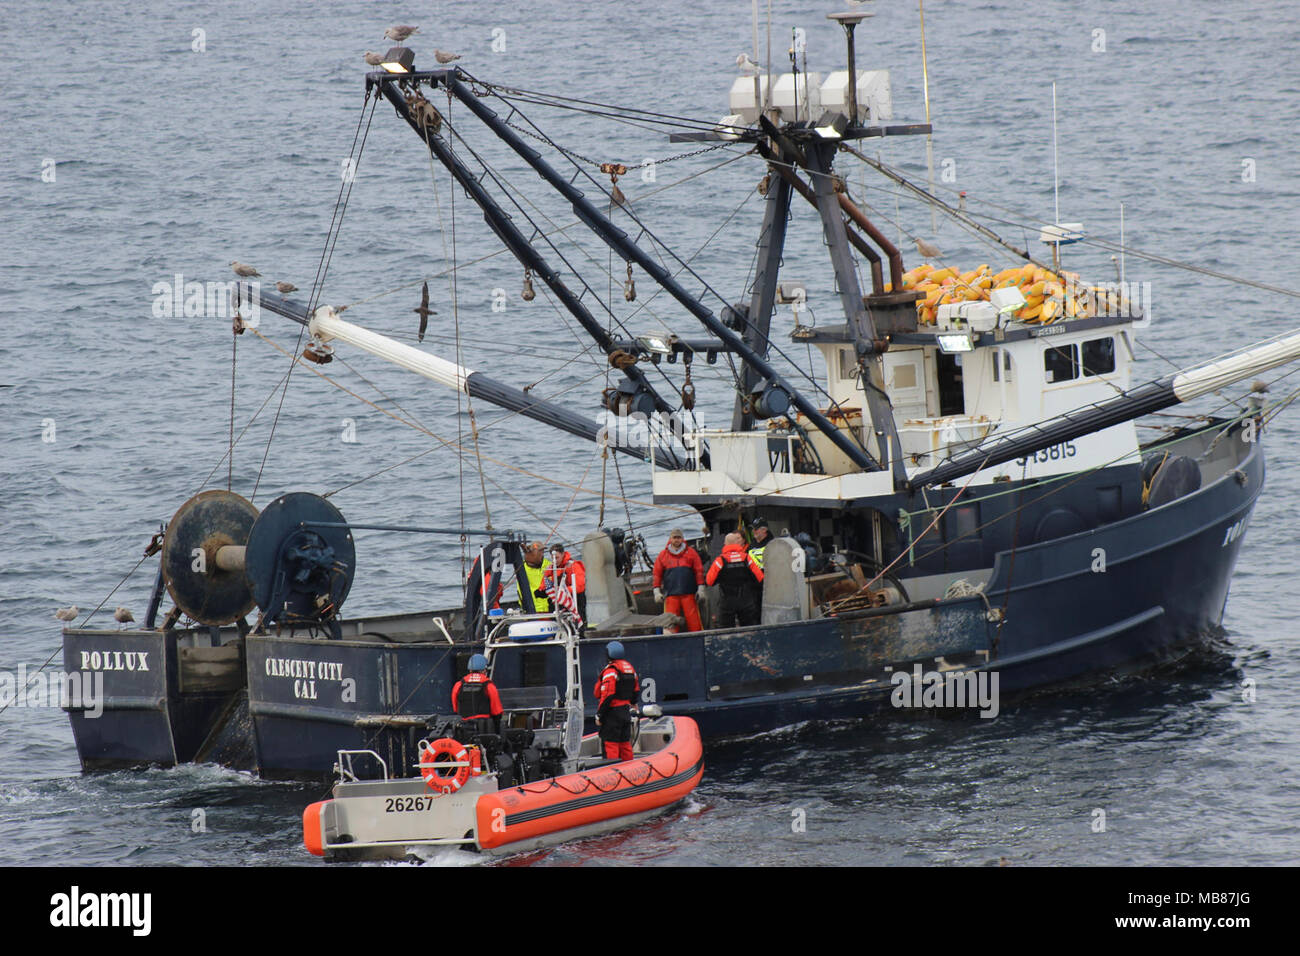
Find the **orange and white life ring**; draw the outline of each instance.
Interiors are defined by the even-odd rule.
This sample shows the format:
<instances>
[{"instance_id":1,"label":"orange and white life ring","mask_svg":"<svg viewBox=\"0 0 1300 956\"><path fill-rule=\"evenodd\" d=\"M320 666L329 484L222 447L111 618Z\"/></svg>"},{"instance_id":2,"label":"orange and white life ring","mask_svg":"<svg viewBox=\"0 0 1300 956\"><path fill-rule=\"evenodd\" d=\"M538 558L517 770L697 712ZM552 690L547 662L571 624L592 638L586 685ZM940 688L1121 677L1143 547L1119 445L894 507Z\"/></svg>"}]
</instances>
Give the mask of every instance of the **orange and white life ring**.
<instances>
[{"instance_id":1,"label":"orange and white life ring","mask_svg":"<svg viewBox=\"0 0 1300 956\"><path fill-rule=\"evenodd\" d=\"M463 787L470 777L481 773L480 750L476 747L469 747L451 738L442 738L429 743L425 743L420 753L420 771L428 786L439 794L454 793Z\"/></svg>"}]
</instances>

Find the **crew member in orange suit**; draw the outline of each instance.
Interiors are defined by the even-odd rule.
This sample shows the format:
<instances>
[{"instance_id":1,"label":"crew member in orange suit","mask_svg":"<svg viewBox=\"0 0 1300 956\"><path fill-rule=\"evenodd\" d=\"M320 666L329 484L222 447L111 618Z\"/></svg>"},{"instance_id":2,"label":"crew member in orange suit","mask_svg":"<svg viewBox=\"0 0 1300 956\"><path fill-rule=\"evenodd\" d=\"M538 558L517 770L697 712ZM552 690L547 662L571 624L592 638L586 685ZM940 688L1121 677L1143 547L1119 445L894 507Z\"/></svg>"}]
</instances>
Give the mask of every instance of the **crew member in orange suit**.
<instances>
[{"instance_id":1,"label":"crew member in orange suit","mask_svg":"<svg viewBox=\"0 0 1300 956\"><path fill-rule=\"evenodd\" d=\"M686 543L682 529L673 529L670 533L667 546L657 557L653 571L654 596L657 603L662 601L666 613L678 614L685 619L686 625L682 633L702 630L698 599L703 597L705 579L703 565L698 553Z\"/></svg>"},{"instance_id":2,"label":"crew member in orange suit","mask_svg":"<svg viewBox=\"0 0 1300 956\"><path fill-rule=\"evenodd\" d=\"M570 553L561 545L554 545L551 549L551 567L545 571L544 579L556 582L563 582L570 594L575 595L579 618L585 623L587 618L587 604L585 590L585 566L581 560L573 559Z\"/></svg>"},{"instance_id":3,"label":"crew member in orange suit","mask_svg":"<svg viewBox=\"0 0 1300 956\"><path fill-rule=\"evenodd\" d=\"M596 720L606 759L629 760L633 758L631 738L632 704L640 690L638 677L632 665L623 658L625 651L621 642L613 641L606 645L608 663L600 675L594 693L598 703Z\"/></svg>"},{"instance_id":4,"label":"crew member in orange suit","mask_svg":"<svg viewBox=\"0 0 1300 956\"><path fill-rule=\"evenodd\" d=\"M497 688L487 674L488 662L484 654L475 654L469 659L467 675L454 685L451 694L452 709L464 720L475 722L474 727L481 733L493 732L500 735L503 708Z\"/></svg>"},{"instance_id":5,"label":"crew member in orange suit","mask_svg":"<svg viewBox=\"0 0 1300 956\"><path fill-rule=\"evenodd\" d=\"M718 627L753 626L758 625L761 613L763 570L747 549L743 537L737 533L727 534L722 552L711 564L706 579L708 585L719 584L721 592Z\"/></svg>"}]
</instances>

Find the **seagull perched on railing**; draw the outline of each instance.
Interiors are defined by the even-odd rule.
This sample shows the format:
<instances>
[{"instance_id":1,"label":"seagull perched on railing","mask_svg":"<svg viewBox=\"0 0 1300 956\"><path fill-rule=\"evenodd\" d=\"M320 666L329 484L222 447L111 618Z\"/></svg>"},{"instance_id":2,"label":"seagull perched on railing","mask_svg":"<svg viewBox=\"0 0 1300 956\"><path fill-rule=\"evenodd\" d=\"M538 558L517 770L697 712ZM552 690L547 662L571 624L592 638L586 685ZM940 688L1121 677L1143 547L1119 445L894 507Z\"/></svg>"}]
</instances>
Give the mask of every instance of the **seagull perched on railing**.
<instances>
[{"instance_id":1,"label":"seagull perched on railing","mask_svg":"<svg viewBox=\"0 0 1300 956\"><path fill-rule=\"evenodd\" d=\"M738 69L743 71L758 72L762 68L747 54L743 52L737 56L735 63Z\"/></svg>"},{"instance_id":2,"label":"seagull perched on railing","mask_svg":"<svg viewBox=\"0 0 1300 956\"><path fill-rule=\"evenodd\" d=\"M364 61L370 66L377 67L383 63L384 59L382 55L370 51L366 51L363 56Z\"/></svg>"},{"instance_id":3,"label":"seagull perched on railing","mask_svg":"<svg viewBox=\"0 0 1300 956\"><path fill-rule=\"evenodd\" d=\"M415 26L400 25L392 27L386 29L384 33L385 37L399 43L403 42L413 34L417 32L419 28Z\"/></svg>"},{"instance_id":4,"label":"seagull perched on railing","mask_svg":"<svg viewBox=\"0 0 1300 956\"><path fill-rule=\"evenodd\" d=\"M276 282L276 287L279 292L286 295L295 291L299 291L297 286L289 282L280 281Z\"/></svg>"},{"instance_id":5,"label":"seagull perched on railing","mask_svg":"<svg viewBox=\"0 0 1300 956\"><path fill-rule=\"evenodd\" d=\"M436 48L434 54L436 61L440 64L445 65L455 61L461 59L461 55L447 52Z\"/></svg>"},{"instance_id":6,"label":"seagull perched on railing","mask_svg":"<svg viewBox=\"0 0 1300 956\"><path fill-rule=\"evenodd\" d=\"M74 605L69 607L57 609L53 616L58 620L66 622L73 621L77 616L80 610Z\"/></svg>"},{"instance_id":7,"label":"seagull perched on railing","mask_svg":"<svg viewBox=\"0 0 1300 956\"><path fill-rule=\"evenodd\" d=\"M240 277L261 277L261 274L252 266L233 260L230 264L233 271Z\"/></svg>"},{"instance_id":8,"label":"seagull perched on railing","mask_svg":"<svg viewBox=\"0 0 1300 956\"><path fill-rule=\"evenodd\" d=\"M118 606L114 613L114 619L124 627L128 624L135 621L131 611L123 606Z\"/></svg>"}]
</instances>

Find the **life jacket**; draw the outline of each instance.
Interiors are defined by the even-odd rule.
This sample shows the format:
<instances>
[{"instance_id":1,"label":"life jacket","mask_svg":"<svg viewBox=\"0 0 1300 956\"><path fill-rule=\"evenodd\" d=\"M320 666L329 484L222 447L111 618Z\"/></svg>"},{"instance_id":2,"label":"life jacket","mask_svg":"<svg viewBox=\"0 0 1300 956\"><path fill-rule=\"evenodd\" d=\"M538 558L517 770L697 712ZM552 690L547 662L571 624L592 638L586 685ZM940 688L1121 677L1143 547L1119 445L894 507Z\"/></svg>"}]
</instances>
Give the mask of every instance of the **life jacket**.
<instances>
[{"instance_id":1,"label":"life jacket","mask_svg":"<svg viewBox=\"0 0 1300 956\"><path fill-rule=\"evenodd\" d=\"M711 565L706 580L709 585L717 584L723 592L723 596L730 601L748 602L758 597L763 576L763 570L743 544L726 545L722 552Z\"/></svg>"},{"instance_id":2,"label":"life jacket","mask_svg":"<svg viewBox=\"0 0 1300 956\"><path fill-rule=\"evenodd\" d=\"M602 672L594 693L602 706L629 706L639 691L639 681L635 670L627 660L617 659L609 662Z\"/></svg>"},{"instance_id":3,"label":"life jacket","mask_svg":"<svg viewBox=\"0 0 1300 956\"><path fill-rule=\"evenodd\" d=\"M484 672L468 672L458 686L456 713L463 719L486 718L492 716L492 704L489 689L492 685L489 677Z\"/></svg>"},{"instance_id":4,"label":"life jacket","mask_svg":"<svg viewBox=\"0 0 1300 956\"><path fill-rule=\"evenodd\" d=\"M570 553L566 551L561 556L553 568L552 573L547 575L548 580L562 581L573 595L585 593L585 567L582 561L572 559Z\"/></svg>"},{"instance_id":5,"label":"life jacket","mask_svg":"<svg viewBox=\"0 0 1300 956\"><path fill-rule=\"evenodd\" d=\"M549 600L543 597L538 597L535 592L544 587L545 572L549 570L551 566L549 560L545 558L539 567L535 568L525 562L523 566L533 595L533 604L537 613L546 613L551 611L551 606ZM520 596L522 607L524 604L522 592Z\"/></svg>"}]
</instances>

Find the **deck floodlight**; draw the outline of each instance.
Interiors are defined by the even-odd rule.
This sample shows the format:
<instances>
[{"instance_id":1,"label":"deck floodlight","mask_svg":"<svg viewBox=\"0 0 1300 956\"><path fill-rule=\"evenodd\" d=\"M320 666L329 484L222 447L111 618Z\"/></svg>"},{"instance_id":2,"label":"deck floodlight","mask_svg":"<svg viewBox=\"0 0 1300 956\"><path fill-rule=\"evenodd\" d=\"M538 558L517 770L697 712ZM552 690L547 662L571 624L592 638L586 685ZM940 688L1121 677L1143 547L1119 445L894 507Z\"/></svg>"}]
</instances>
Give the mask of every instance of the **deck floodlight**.
<instances>
[{"instance_id":1,"label":"deck floodlight","mask_svg":"<svg viewBox=\"0 0 1300 956\"><path fill-rule=\"evenodd\" d=\"M414 54L411 49L403 46L392 47L388 52L379 66L387 72L397 74L407 74L414 71Z\"/></svg>"},{"instance_id":2,"label":"deck floodlight","mask_svg":"<svg viewBox=\"0 0 1300 956\"><path fill-rule=\"evenodd\" d=\"M849 118L842 113L827 111L815 125L815 130L823 139L841 139L844 132L849 126Z\"/></svg>"},{"instance_id":3,"label":"deck floodlight","mask_svg":"<svg viewBox=\"0 0 1300 956\"><path fill-rule=\"evenodd\" d=\"M670 342L666 337L654 335L647 335L636 338L638 343L647 353L662 355L668 355L672 354L672 348Z\"/></svg>"},{"instance_id":4,"label":"deck floodlight","mask_svg":"<svg viewBox=\"0 0 1300 956\"><path fill-rule=\"evenodd\" d=\"M941 351L946 354L970 352L974 347L970 332L954 332L952 333L938 333L936 338Z\"/></svg>"}]
</instances>

